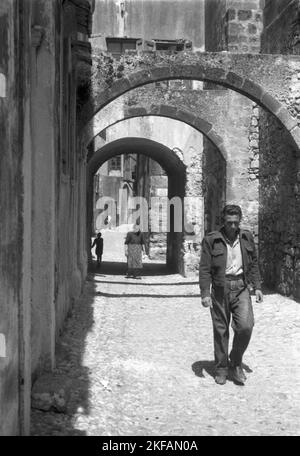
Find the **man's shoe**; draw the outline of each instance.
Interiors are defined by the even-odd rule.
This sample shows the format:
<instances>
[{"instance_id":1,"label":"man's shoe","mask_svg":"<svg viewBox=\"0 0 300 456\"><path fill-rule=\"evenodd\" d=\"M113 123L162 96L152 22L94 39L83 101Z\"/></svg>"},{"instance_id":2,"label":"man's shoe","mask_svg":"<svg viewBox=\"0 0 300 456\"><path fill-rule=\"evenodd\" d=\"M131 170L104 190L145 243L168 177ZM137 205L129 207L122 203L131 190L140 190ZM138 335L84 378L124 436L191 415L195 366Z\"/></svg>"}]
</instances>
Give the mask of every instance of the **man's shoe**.
<instances>
[{"instance_id":1,"label":"man's shoe","mask_svg":"<svg viewBox=\"0 0 300 456\"><path fill-rule=\"evenodd\" d=\"M219 373L221 374L216 374L215 378L215 382L220 385L224 385L226 383L227 375L225 374L223 374Z\"/></svg>"},{"instance_id":2,"label":"man's shoe","mask_svg":"<svg viewBox=\"0 0 300 456\"><path fill-rule=\"evenodd\" d=\"M232 368L232 380L238 384L244 385L245 381L246 381L246 377L243 370L241 366L236 366Z\"/></svg>"}]
</instances>

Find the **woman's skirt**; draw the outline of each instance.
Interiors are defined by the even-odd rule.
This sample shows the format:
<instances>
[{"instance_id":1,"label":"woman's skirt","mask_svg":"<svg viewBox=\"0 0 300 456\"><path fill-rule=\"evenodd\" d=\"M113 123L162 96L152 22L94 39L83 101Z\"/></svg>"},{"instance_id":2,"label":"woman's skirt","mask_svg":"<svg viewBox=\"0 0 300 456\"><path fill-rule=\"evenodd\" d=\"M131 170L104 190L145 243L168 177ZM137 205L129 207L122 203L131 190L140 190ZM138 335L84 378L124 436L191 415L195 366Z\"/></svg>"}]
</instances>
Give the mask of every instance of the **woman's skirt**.
<instances>
[{"instance_id":1,"label":"woman's skirt","mask_svg":"<svg viewBox=\"0 0 300 456\"><path fill-rule=\"evenodd\" d=\"M128 249L127 264L129 269L140 269L143 267L142 260L142 245L140 244L128 244Z\"/></svg>"}]
</instances>

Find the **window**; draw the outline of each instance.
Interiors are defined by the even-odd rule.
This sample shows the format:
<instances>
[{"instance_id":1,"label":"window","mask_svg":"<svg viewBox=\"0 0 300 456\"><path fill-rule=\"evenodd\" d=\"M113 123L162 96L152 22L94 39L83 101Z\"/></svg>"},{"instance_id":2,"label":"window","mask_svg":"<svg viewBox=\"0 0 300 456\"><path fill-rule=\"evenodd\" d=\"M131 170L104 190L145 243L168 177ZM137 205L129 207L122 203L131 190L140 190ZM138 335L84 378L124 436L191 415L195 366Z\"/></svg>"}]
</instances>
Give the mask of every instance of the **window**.
<instances>
[{"instance_id":1,"label":"window","mask_svg":"<svg viewBox=\"0 0 300 456\"><path fill-rule=\"evenodd\" d=\"M174 40L166 40L155 39L151 40L155 43L155 49L158 51L180 51L187 50L192 48L192 44L191 41L182 39Z\"/></svg>"},{"instance_id":2,"label":"window","mask_svg":"<svg viewBox=\"0 0 300 456\"><path fill-rule=\"evenodd\" d=\"M109 160L108 165L108 172L115 171L121 171L121 156L116 156Z\"/></svg>"},{"instance_id":3,"label":"window","mask_svg":"<svg viewBox=\"0 0 300 456\"><path fill-rule=\"evenodd\" d=\"M138 38L123 38L111 37L107 37L106 40L107 47L107 51L111 53L115 58L119 58L121 54L125 53L126 50L136 50L137 48L137 44Z\"/></svg>"},{"instance_id":4,"label":"window","mask_svg":"<svg viewBox=\"0 0 300 456\"><path fill-rule=\"evenodd\" d=\"M156 50L158 51L162 50L175 51L182 51L183 49L183 43L178 43L175 41L158 40L154 40L156 43Z\"/></svg>"}]
</instances>

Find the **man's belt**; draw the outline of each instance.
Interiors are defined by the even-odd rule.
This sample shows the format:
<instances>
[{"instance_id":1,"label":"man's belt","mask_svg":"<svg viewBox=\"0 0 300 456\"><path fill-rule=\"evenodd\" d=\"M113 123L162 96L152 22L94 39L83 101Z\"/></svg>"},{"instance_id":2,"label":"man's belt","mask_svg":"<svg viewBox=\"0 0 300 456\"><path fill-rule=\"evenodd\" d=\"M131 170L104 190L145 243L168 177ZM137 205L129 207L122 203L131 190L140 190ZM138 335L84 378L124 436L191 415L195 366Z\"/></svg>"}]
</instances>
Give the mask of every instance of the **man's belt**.
<instances>
[{"instance_id":1,"label":"man's belt","mask_svg":"<svg viewBox=\"0 0 300 456\"><path fill-rule=\"evenodd\" d=\"M244 274L240 274L238 275L226 275L225 278L226 280L231 281L235 281L243 279L244 281Z\"/></svg>"}]
</instances>

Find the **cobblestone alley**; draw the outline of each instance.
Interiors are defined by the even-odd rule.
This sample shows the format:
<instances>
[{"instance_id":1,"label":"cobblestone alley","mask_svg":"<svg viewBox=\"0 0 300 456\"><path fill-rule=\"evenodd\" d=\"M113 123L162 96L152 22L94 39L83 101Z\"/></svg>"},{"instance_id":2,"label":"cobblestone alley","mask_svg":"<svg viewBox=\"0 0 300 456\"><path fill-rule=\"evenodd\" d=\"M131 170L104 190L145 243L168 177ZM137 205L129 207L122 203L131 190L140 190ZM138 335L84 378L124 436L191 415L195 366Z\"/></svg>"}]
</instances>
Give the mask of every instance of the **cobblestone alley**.
<instances>
[{"instance_id":1,"label":"cobblestone alley","mask_svg":"<svg viewBox=\"0 0 300 456\"><path fill-rule=\"evenodd\" d=\"M238 386L229 381L223 386L216 385L213 378L213 361L212 330L209 312L201 307L198 282L175 274L167 274L163 264L145 264L143 280L124 279L125 263L105 262L101 273L90 274L83 297L73 310L58 348L56 373L65 375L68 381L71 394L67 413L44 412L36 410L32 411L32 435L103 435L107 436L156 435L200 436L205 435L295 435L299 432L300 418L300 329L299 303L276 294L266 294L263 304L254 304L256 322L252 339L244 360L248 379L244 387Z\"/></svg>"}]
</instances>

